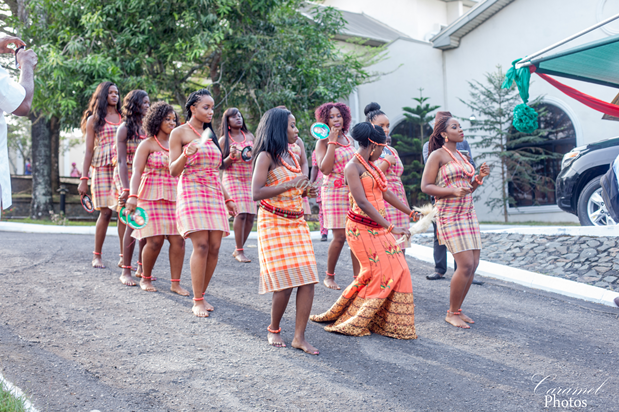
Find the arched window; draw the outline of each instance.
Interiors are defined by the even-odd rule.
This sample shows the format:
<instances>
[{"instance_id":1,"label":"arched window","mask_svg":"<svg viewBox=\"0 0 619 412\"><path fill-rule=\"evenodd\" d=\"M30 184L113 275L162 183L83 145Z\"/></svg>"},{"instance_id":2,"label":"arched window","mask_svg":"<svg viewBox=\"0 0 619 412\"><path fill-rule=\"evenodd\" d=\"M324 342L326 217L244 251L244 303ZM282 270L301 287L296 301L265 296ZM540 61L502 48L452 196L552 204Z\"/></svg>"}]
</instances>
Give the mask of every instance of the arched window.
<instances>
[{"instance_id":1,"label":"arched window","mask_svg":"<svg viewBox=\"0 0 619 412\"><path fill-rule=\"evenodd\" d=\"M510 150L519 150L536 156L540 159L523 165L512 166L510 182L508 184L508 192L516 207L550 205L556 204L555 191L555 181L561 169L561 157L576 146L576 134L574 126L568 115L558 106L548 103L541 103L534 108L539 114L539 130L543 131L538 141L524 142L510 148ZM511 133L516 134L516 130L512 127Z\"/></svg>"}]
</instances>

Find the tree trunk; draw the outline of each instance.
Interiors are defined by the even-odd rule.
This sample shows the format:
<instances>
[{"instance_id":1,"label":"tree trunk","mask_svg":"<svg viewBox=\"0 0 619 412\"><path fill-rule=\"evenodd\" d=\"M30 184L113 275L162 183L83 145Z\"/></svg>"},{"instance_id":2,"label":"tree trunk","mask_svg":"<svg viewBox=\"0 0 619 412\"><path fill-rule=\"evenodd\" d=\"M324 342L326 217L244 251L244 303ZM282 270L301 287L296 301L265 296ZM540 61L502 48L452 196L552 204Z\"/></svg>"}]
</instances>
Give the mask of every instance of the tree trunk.
<instances>
[{"instance_id":1,"label":"tree trunk","mask_svg":"<svg viewBox=\"0 0 619 412\"><path fill-rule=\"evenodd\" d=\"M39 112L31 112L29 116L32 123L31 129L32 147L31 151L32 157L32 197L30 214L33 219L50 219L50 210L53 210L53 204L51 182L51 173L52 169L51 164L52 135L49 123Z\"/></svg>"},{"instance_id":2,"label":"tree trunk","mask_svg":"<svg viewBox=\"0 0 619 412\"><path fill-rule=\"evenodd\" d=\"M48 123L51 135L51 189L53 194L57 193L60 186L60 169L59 165L60 143L60 120L56 117L52 117Z\"/></svg>"},{"instance_id":3,"label":"tree trunk","mask_svg":"<svg viewBox=\"0 0 619 412\"><path fill-rule=\"evenodd\" d=\"M215 108L212 122L213 129L217 135L218 134L220 125L221 116L223 112L223 105L220 100L221 96L221 89L219 83L214 83L220 80L220 68L221 54L219 51L214 57L209 67L210 71L210 77L212 82L214 82L212 89L212 93L215 104Z\"/></svg>"}]
</instances>

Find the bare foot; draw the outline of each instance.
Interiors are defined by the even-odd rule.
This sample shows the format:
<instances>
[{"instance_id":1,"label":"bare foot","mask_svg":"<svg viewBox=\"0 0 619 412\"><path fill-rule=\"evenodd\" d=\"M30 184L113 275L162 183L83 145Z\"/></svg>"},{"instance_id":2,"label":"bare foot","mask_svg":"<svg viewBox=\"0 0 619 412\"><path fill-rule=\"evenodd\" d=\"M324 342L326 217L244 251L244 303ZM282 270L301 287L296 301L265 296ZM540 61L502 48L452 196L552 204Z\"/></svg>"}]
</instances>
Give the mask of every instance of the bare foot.
<instances>
[{"instance_id":1,"label":"bare foot","mask_svg":"<svg viewBox=\"0 0 619 412\"><path fill-rule=\"evenodd\" d=\"M145 279L143 276L140 282L140 285L141 289L146 291L149 292L157 292L157 290L152 284L151 279Z\"/></svg>"},{"instance_id":2,"label":"bare foot","mask_svg":"<svg viewBox=\"0 0 619 412\"><path fill-rule=\"evenodd\" d=\"M124 267L124 260L121 254L118 264L118 267L121 268L122 268L123 265Z\"/></svg>"},{"instance_id":3,"label":"bare foot","mask_svg":"<svg viewBox=\"0 0 619 412\"><path fill-rule=\"evenodd\" d=\"M205 306L205 302L203 301L194 301L194 304L192 310L195 316L200 317L208 317L209 315L208 311Z\"/></svg>"},{"instance_id":4,"label":"bare foot","mask_svg":"<svg viewBox=\"0 0 619 412\"><path fill-rule=\"evenodd\" d=\"M318 355L319 351L305 340L298 340L295 338L292 343L292 347L302 350L307 353L311 355Z\"/></svg>"},{"instance_id":5,"label":"bare foot","mask_svg":"<svg viewBox=\"0 0 619 412\"><path fill-rule=\"evenodd\" d=\"M324 282L323 282L326 287L332 289L336 290L340 290L341 289L337 283L335 281L335 277L333 276L327 275L325 278Z\"/></svg>"},{"instance_id":6,"label":"bare foot","mask_svg":"<svg viewBox=\"0 0 619 412\"><path fill-rule=\"evenodd\" d=\"M142 270L140 265L138 269L138 270L135 275L138 278L142 278ZM152 276L150 280L152 281L150 282L156 281L157 279L156 277Z\"/></svg>"},{"instance_id":7,"label":"bare foot","mask_svg":"<svg viewBox=\"0 0 619 412\"><path fill-rule=\"evenodd\" d=\"M207 311L214 311L214 307L205 300L204 301L204 305Z\"/></svg>"},{"instance_id":8,"label":"bare foot","mask_svg":"<svg viewBox=\"0 0 619 412\"><path fill-rule=\"evenodd\" d=\"M281 337L280 333L274 333L268 332L268 341L271 346L278 347L286 347L286 345Z\"/></svg>"},{"instance_id":9,"label":"bare foot","mask_svg":"<svg viewBox=\"0 0 619 412\"><path fill-rule=\"evenodd\" d=\"M251 259L250 259L245 256L243 251L237 251L235 250L232 255L238 261L242 263L250 263L251 261Z\"/></svg>"},{"instance_id":10,"label":"bare foot","mask_svg":"<svg viewBox=\"0 0 619 412\"><path fill-rule=\"evenodd\" d=\"M454 326L465 329L469 329L470 327L457 315L452 313L448 313L445 319L445 321L449 323Z\"/></svg>"},{"instance_id":11,"label":"bare foot","mask_svg":"<svg viewBox=\"0 0 619 412\"><path fill-rule=\"evenodd\" d=\"M172 282L170 290L182 296L188 296L190 295L189 291L186 290L180 286L179 282Z\"/></svg>"},{"instance_id":12,"label":"bare foot","mask_svg":"<svg viewBox=\"0 0 619 412\"><path fill-rule=\"evenodd\" d=\"M104 265L100 256L101 255L94 255L92 262L92 267L95 268L105 268L105 265Z\"/></svg>"},{"instance_id":13,"label":"bare foot","mask_svg":"<svg viewBox=\"0 0 619 412\"><path fill-rule=\"evenodd\" d=\"M462 313L459 314L459 315L462 320L467 323L473 324L475 323L471 318L466 315Z\"/></svg>"},{"instance_id":14,"label":"bare foot","mask_svg":"<svg viewBox=\"0 0 619 412\"><path fill-rule=\"evenodd\" d=\"M120 279L121 283L127 286L135 286L137 285L131 275L131 274L130 270L129 273L125 273L128 271L123 270L123 271L119 279Z\"/></svg>"}]
</instances>

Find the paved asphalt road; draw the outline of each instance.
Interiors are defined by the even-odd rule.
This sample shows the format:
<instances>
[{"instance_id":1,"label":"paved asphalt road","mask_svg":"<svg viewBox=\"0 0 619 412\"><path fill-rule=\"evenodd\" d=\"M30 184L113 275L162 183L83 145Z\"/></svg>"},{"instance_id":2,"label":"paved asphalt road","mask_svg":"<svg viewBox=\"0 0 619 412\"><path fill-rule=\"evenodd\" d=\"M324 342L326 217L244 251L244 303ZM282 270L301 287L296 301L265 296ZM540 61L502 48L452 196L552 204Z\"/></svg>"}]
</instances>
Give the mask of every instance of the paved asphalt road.
<instances>
[{"instance_id":1,"label":"paved asphalt road","mask_svg":"<svg viewBox=\"0 0 619 412\"><path fill-rule=\"evenodd\" d=\"M111 269L95 270L89 267L93 238L79 235L41 235L0 232L0 368L5 377L29 394L39 411L316 411L514 411L570 410L619 411L619 319L619 310L492 281L472 288L463 309L478 322L468 331L454 328L443 321L448 302L449 282L424 280L433 268L410 258L416 306L417 341L401 341L376 335L358 338L324 332L322 325L309 322L307 337L322 352L317 358L291 348L277 349L265 344L271 295L257 295L259 269L254 241L249 240L247 249L254 262L243 265L232 261L233 241L223 241L219 264L206 299L217 308L208 319L196 319L190 314L191 299L169 293L167 253L165 249L156 267L158 294L123 286L117 280L117 238L109 238L104 247L104 258ZM318 285L312 313L323 312L335 301L339 293ZM283 336L290 344L294 326L294 295L282 325ZM350 257L346 255L337 268L339 282L351 278ZM327 243L315 242L319 272L324 275ZM573 395L559 394L545 407L546 393L560 387L583 391ZM189 289L188 258L192 247L188 241L182 285Z\"/></svg>"}]
</instances>

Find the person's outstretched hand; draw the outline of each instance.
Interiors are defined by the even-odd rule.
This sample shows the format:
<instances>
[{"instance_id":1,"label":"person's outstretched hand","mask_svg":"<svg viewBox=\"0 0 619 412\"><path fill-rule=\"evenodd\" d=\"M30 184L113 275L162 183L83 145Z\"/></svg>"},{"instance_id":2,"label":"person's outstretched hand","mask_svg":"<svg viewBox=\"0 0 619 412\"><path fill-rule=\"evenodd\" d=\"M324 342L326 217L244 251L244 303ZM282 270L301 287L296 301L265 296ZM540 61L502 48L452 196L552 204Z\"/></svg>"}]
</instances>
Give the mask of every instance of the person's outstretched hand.
<instances>
[{"instance_id":1,"label":"person's outstretched hand","mask_svg":"<svg viewBox=\"0 0 619 412\"><path fill-rule=\"evenodd\" d=\"M14 53L14 49L7 47L11 44L15 45L15 49L22 46L25 46L25 42L19 38L18 37L10 36L5 36L7 37L0 38L0 53L4 54L13 53Z\"/></svg>"}]
</instances>

